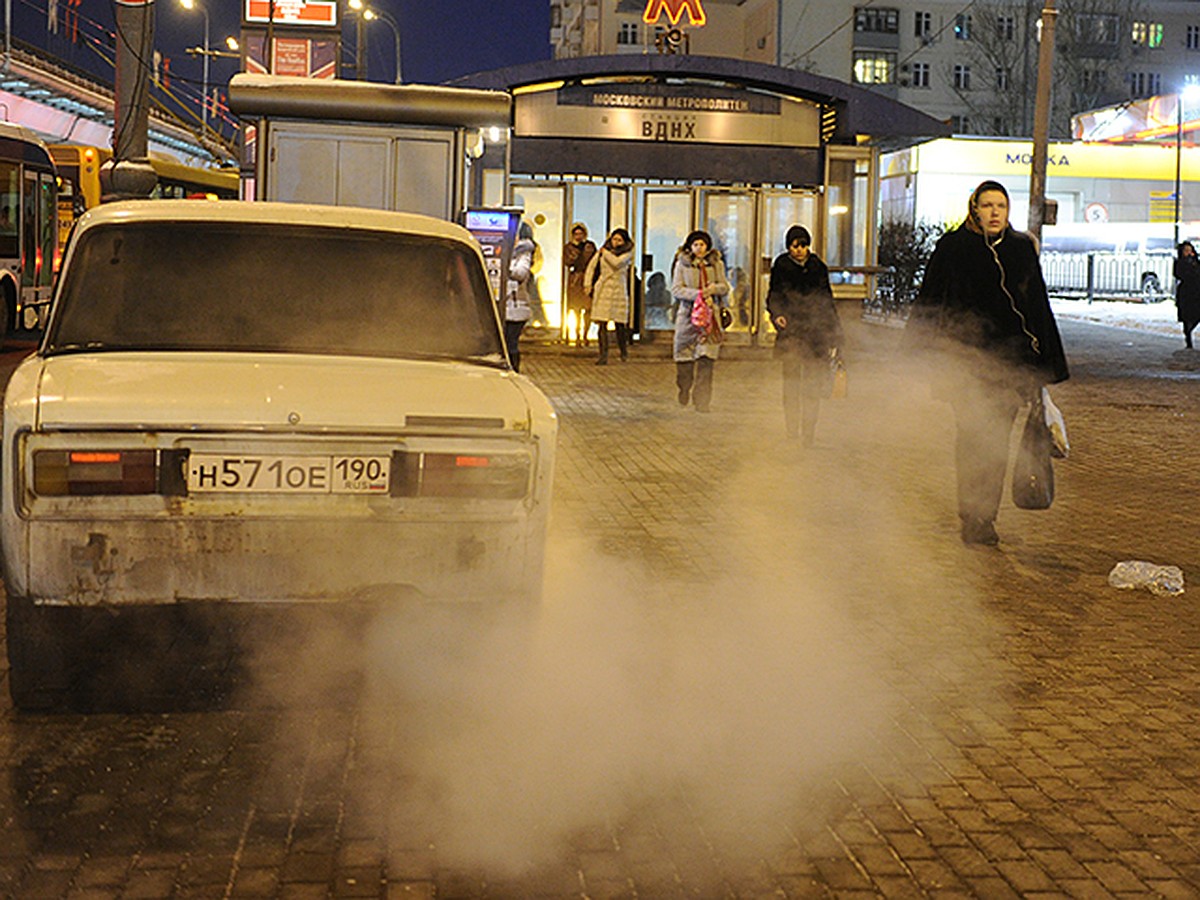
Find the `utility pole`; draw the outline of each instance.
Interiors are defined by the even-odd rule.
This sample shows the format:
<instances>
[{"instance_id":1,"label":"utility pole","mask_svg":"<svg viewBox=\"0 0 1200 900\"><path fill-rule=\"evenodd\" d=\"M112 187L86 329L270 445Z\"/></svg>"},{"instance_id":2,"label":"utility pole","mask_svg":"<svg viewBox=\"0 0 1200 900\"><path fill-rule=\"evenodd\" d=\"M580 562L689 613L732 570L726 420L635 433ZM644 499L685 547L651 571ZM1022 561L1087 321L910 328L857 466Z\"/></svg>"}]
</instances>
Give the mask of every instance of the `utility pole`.
<instances>
[{"instance_id":1,"label":"utility pole","mask_svg":"<svg viewBox=\"0 0 1200 900\"><path fill-rule=\"evenodd\" d=\"M143 61L152 58L154 38L154 0L117 0L115 11L116 36L115 109L112 144L113 158L102 165L99 173L103 200L129 199L149 196L157 181L157 176L148 159L148 102L149 74Z\"/></svg>"},{"instance_id":2,"label":"utility pole","mask_svg":"<svg viewBox=\"0 0 1200 900\"><path fill-rule=\"evenodd\" d=\"M1045 191L1054 53L1056 11L1055 0L1045 0L1041 20L1041 29L1034 118L1032 163L1029 196L1028 229L1040 248L1046 206Z\"/></svg>"}]
</instances>

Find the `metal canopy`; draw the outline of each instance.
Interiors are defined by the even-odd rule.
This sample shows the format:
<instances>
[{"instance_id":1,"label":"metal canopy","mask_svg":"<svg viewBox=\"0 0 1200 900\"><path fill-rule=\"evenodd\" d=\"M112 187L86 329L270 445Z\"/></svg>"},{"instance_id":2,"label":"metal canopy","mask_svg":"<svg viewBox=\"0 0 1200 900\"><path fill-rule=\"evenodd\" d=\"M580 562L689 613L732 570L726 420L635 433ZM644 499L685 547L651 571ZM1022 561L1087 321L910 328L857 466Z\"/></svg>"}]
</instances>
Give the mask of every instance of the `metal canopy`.
<instances>
[{"instance_id":1,"label":"metal canopy","mask_svg":"<svg viewBox=\"0 0 1200 900\"><path fill-rule=\"evenodd\" d=\"M627 76L649 76L684 80L715 81L806 99L837 111L832 143L854 143L861 138L888 150L910 145L935 137L948 137L952 133L949 124L898 101L861 87L799 70L729 58L674 54L620 54L543 61L468 75L448 83L455 86L502 90L552 82Z\"/></svg>"},{"instance_id":2,"label":"metal canopy","mask_svg":"<svg viewBox=\"0 0 1200 900\"><path fill-rule=\"evenodd\" d=\"M407 84L394 85L360 81L330 80L241 73L232 77L229 88L229 109L238 115L457 127L509 127L513 100L505 91Z\"/></svg>"}]
</instances>

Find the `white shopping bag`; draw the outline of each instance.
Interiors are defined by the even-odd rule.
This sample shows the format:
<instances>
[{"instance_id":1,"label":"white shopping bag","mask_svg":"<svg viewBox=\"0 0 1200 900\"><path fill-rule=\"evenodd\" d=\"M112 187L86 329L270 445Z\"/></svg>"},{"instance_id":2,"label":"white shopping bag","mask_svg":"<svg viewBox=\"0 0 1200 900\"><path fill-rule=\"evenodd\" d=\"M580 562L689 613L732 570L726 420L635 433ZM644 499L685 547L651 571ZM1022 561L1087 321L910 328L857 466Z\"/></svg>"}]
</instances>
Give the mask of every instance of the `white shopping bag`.
<instances>
[{"instance_id":1,"label":"white shopping bag","mask_svg":"<svg viewBox=\"0 0 1200 900\"><path fill-rule=\"evenodd\" d=\"M1070 447L1064 418L1061 411L1053 402L1047 389L1043 386L1042 397L1046 424L1050 431L1053 443L1052 457L1065 458L1069 456Z\"/></svg>"}]
</instances>

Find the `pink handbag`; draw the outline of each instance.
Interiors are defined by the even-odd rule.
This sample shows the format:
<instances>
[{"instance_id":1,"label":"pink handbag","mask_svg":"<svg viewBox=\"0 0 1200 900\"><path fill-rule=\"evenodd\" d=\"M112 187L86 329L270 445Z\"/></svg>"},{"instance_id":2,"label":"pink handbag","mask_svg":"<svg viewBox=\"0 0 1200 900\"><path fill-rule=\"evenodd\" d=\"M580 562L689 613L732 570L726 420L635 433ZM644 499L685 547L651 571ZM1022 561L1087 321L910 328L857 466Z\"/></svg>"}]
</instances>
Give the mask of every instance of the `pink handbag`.
<instances>
[{"instance_id":1,"label":"pink handbag","mask_svg":"<svg viewBox=\"0 0 1200 900\"><path fill-rule=\"evenodd\" d=\"M691 311L691 323L700 330L705 332L709 331L712 325L712 308L705 299L702 294L698 294Z\"/></svg>"}]
</instances>

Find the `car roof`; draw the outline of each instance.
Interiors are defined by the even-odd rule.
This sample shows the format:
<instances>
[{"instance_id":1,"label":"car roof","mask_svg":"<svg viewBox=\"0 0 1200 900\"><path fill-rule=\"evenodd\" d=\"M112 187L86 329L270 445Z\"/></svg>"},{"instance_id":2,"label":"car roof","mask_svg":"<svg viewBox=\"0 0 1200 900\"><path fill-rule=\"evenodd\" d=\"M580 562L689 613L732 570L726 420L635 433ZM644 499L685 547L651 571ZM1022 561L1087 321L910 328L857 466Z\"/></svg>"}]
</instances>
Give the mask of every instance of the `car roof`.
<instances>
[{"instance_id":1,"label":"car roof","mask_svg":"<svg viewBox=\"0 0 1200 900\"><path fill-rule=\"evenodd\" d=\"M178 200L155 199L112 202L95 207L87 212L78 222L79 230L116 222L192 221L197 222L237 222L294 225L305 227L353 228L422 235L467 242L474 248L475 244L469 231L455 223L424 215L355 207L263 201L213 200L200 199Z\"/></svg>"}]
</instances>

